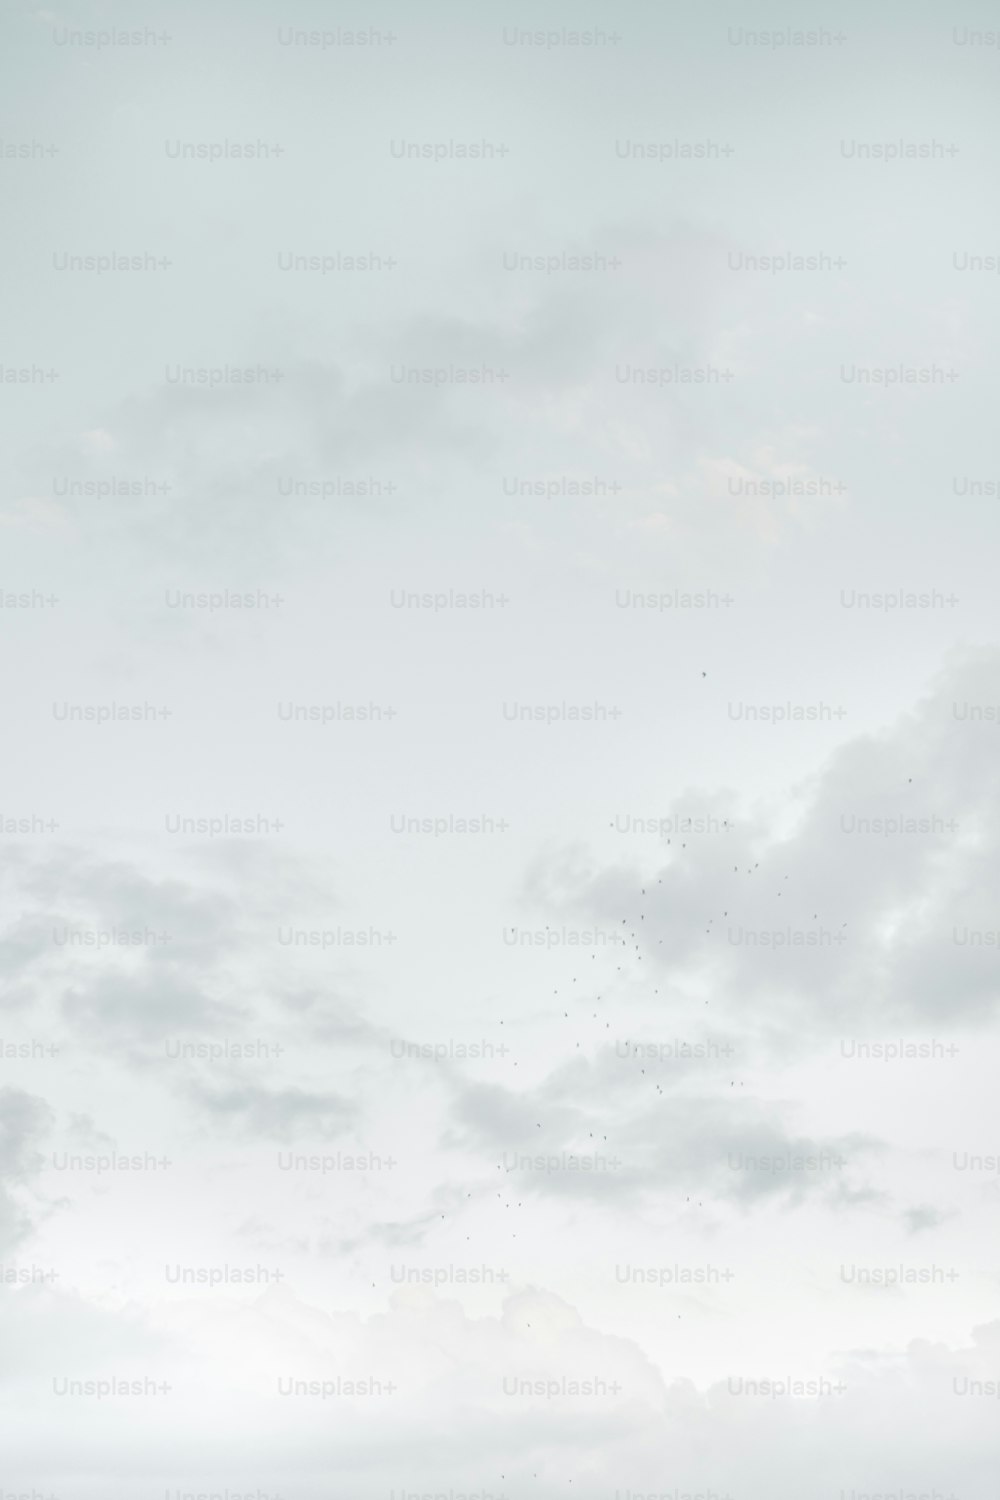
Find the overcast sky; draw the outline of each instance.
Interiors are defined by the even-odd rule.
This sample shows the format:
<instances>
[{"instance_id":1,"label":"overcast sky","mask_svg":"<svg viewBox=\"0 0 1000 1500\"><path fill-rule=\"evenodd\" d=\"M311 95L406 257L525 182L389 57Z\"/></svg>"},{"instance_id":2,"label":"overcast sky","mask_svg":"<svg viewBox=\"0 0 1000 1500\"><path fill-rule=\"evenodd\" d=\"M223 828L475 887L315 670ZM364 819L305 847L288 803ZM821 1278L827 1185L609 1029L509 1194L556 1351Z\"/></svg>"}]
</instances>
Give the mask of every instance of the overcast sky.
<instances>
[{"instance_id":1,"label":"overcast sky","mask_svg":"<svg viewBox=\"0 0 1000 1500\"><path fill-rule=\"evenodd\" d=\"M382 3L8 3L3 17L0 614L3 696L0 802L0 1493L89 1500L466 1497L701 1500L994 1500L1000 1443L1000 1147L996 1095L1000 1016L1000 641L997 628L998 40L995 6L926 4Z\"/></svg>"}]
</instances>

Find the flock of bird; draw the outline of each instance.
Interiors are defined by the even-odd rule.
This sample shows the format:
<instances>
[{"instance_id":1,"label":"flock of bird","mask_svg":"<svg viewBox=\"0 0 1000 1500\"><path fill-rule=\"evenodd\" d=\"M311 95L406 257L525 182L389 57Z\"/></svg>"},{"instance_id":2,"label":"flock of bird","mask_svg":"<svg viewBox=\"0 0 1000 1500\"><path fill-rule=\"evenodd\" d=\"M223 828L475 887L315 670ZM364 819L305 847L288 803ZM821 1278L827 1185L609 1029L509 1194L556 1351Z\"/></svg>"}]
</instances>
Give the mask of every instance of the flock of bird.
<instances>
[{"instance_id":1,"label":"flock of bird","mask_svg":"<svg viewBox=\"0 0 1000 1500\"><path fill-rule=\"evenodd\" d=\"M618 920L626 930L620 941L625 952L617 954L623 961L615 964L615 976L626 975L627 960L642 963L654 957L653 921L646 925L647 917L654 918L653 911L638 910L632 917L623 916ZM593 1041L598 1047L600 1036L611 1030L612 1021L609 1017L603 987L595 988L588 1007L591 1022L595 1023ZM562 1020L570 1023L575 1030L579 1030L581 1017L579 1003L589 985L582 974L569 975L569 986L585 985L580 989L570 989L569 996L575 1001L573 1010L568 1009L563 999ZM760 861L755 861L743 868L734 863L732 875L753 878L761 870ZM496 1192L496 1197L506 1209L523 1209L525 1201L507 1197L502 1190ZM590 1130L587 1139L596 1146L608 1145L608 1133ZM665 1099L668 1091L650 1075L651 1092ZM643 905L651 892L651 887L641 886L639 890L639 906ZM704 933L710 937L718 914L708 917ZM730 1089L745 1088L745 1080L732 1078L729 1083ZM587 1037L576 1036L572 1052L580 1051ZM638 1075L644 1079L647 1075L646 1067L641 1065L641 1052L637 1057ZM663 947L664 937L655 937L655 948ZM686 840L679 840L679 851L686 851L688 846ZM721 918L728 919L730 910L729 906L721 910ZM653 996L660 995L660 985L652 984ZM592 964L597 964L598 954L592 951L590 958ZM544 1122L535 1119L535 1128L542 1131ZM780 885L775 892L775 899L784 896ZM658 875L656 885L662 887L664 875ZM552 993L555 999L561 995L557 986ZM550 1149L563 1151L567 1149L560 1144ZM504 1173L503 1162L497 1164L497 1171ZM782 887L789 878L787 873L782 876ZM722 827L730 828L729 820L723 820ZM673 859L681 857L675 846ZM578 1151L567 1151L566 1155L580 1155ZM514 1168L507 1168L507 1175L513 1175ZM520 1065L515 1058L511 1065L516 1068ZM667 837L666 846L672 846L673 841ZM501 1018L498 1025L505 1026L505 1019ZM705 998L704 1004L707 1008L711 1001ZM813 912L813 920L818 920L818 913ZM624 1041L627 1048L630 1039L626 1037ZM512 1238L517 1238L516 1232L512 1230Z\"/></svg>"}]
</instances>

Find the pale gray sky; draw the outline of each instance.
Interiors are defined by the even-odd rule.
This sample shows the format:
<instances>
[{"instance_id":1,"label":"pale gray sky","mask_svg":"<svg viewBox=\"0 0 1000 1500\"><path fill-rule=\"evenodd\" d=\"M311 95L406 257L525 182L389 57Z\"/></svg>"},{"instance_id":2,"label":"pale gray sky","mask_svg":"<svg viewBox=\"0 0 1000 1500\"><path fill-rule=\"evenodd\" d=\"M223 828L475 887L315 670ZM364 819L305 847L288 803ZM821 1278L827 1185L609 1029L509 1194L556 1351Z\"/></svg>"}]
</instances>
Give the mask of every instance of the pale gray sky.
<instances>
[{"instance_id":1,"label":"pale gray sky","mask_svg":"<svg viewBox=\"0 0 1000 1500\"><path fill-rule=\"evenodd\" d=\"M997 1114L1000 659L995 582L1000 476L995 414L1000 248L995 190L1000 26L990 5L406 5L72 3L54 10L10 0L3 17L0 635L4 682L0 994L0 1490L71 1500L220 1496L587 1500L859 1500L867 1494L993 1500L1000 1382Z\"/></svg>"}]
</instances>

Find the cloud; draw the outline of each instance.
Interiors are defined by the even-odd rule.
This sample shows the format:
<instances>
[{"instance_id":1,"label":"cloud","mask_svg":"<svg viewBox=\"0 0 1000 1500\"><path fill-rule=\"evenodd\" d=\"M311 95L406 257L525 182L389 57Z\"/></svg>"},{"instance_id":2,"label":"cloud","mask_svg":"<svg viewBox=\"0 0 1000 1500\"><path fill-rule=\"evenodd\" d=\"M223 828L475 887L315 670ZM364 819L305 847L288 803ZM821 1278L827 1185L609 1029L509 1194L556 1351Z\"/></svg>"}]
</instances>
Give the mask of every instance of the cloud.
<instances>
[{"instance_id":1,"label":"cloud","mask_svg":"<svg viewBox=\"0 0 1000 1500\"><path fill-rule=\"evenodd\" d=\"M676 837L651 860L604 864L579 848L538 860L526 881L525 898L563 921L581 917L625 932L633 975L639 961L682 991L708 990L714 1011L765 1037L833 1035L904 1028L983 1027L995 1019L997 998L992 957L989 900L1000 821L1000 767L987 731L956 719L962 705L989 703L1000 657L994 648L954 652L925 696L880 733L857 734L830 755L823 768L798 786L791 828L781 828L776 809L736 815L725 835ZM669 814L722 819L710 808L733 810L730 792L700 793L694 813L689 794L671 801Z\"/></svg>"},{"instance_id":2,"label":"cloud","mask_svg":"<svg viewBox=\"0 0 1000 1500\"><path fill-rule=\"evenodd\" d=\"M329 1092L310 1092L297 1087L275 1088L246 1084L211 1088L201 1084L191 1084L189 1091L192 1099L217 1125L234 1128L241 1135L283 1142L312 1138L328 1140L344 1134L355 1120L356 1110L351 1102Z\"/></svg>"},{"instance_id":3,"label":"cloud","mask_svg":"<svg viewBox=\"0 0 1000 1500\"><path fill-rule=\"evenodd\" d=\"M32 1229L31 1209L25 1205L26 1194L43 1164L38 1148L54 1122L54 1111L44 1099L6 1084L0 1090L0 1251L7 1252L26 1238Z\"/></svg>"}]
</instances>

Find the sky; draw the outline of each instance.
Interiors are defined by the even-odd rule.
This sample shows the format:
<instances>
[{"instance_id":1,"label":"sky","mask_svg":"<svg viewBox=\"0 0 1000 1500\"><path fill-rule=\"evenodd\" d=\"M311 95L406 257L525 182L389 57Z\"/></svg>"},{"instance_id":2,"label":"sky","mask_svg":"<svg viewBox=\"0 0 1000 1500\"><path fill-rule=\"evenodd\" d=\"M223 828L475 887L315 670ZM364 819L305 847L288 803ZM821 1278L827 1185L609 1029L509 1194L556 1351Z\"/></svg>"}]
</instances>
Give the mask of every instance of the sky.
<instances>
[{"instance_id":1,"label":"sky","mask_svg":"<svg viewBox=\"0 0 1000 1500\"><path fill-rule=\"evenodd\" d=\"M994 1500L1000 1443L1000 1140L995 1099L1000 1022L1000 653L995 582L1000 470L995 421L1000 243L996 190L1000 22L988 4L542 4L66 3L7 0L1 21L0 484L0 1500L327 1500L694 1500Z\"/></svg>"}]
</instances>

